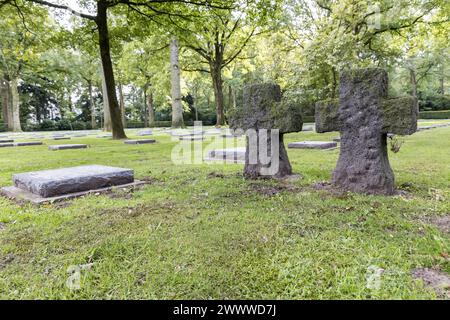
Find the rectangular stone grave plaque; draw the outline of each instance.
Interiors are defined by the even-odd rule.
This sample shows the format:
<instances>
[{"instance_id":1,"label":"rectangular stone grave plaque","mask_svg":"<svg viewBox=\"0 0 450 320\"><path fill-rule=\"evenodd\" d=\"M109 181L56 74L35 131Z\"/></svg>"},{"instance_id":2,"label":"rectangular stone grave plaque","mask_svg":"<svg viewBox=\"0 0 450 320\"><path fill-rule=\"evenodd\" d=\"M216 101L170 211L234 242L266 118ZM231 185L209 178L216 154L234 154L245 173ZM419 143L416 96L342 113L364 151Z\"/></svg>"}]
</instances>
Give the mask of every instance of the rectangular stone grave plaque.
<instances>
[{"instance_id":1,"label":"rectangular stone grave plaque","mask_svg":"<svg viewBox=\"0 0 450 320\"><path fill-rule=\"evenodd\" d=\"M67 144L65 145L53 145L49 146L49 150L55 151L58 150L77 149L82 149L87 148L87 145L85 144Z\"/></svg>"},{"instance_id":2,"label":"rectangular stone grave plaque","mask_svg":"<svg viewBox=\"0 0 450 320\"><path fill-rule=\"evenodd\" d=\"M293 142L288 144L288 148L293 149L328 149L337 147L337 143L333 141L334 142L320 141L303 141L301 142Z\"/></svg>"},{"instance_id":3,"label":"rectangular stone grave plaque","mask_svg":"<svg viewBox=\"0 0 450 320\"><path fill-rule=\"evenodd\" d=\"M126 144L151 144L156 143L156 140L150 139L143 139L139 140L127 140L123 142Z\"/></svg>"},{"instance_id":4,"label":"rectangular stone grave plaque","mask_svg":"<svg viewBox=\"0 0 450 320\"><path fill-rule=\"evenodd\" d=\"M82 166L67 168L40 171L17 174L13 176L13 183L15 187L27 191L45 198L59 196L71 193L79 192L113 186L126 184L134 182L134 175L133 170L99 165L90 165L88 166Z\"/></svg>"}]
</instances>

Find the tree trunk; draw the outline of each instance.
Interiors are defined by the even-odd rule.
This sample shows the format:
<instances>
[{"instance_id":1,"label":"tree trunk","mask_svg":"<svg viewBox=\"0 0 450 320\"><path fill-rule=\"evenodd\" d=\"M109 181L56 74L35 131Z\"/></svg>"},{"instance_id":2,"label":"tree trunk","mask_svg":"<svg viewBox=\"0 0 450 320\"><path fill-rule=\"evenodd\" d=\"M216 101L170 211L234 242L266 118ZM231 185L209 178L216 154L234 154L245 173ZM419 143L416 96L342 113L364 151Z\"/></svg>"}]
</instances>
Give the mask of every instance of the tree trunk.
<instances>
[{"instance_id":1,"label":"tree trunk","mask_svg":"<svg viewBox=\"0 0 450 320\"><path fill-rule=\"evenodd\" d=\"M125 108L125 104L123 92L123 88L121 83L119 83L119 102L121 113L122 122L124 129L126 126L126 121Z\"/></svg>"},{"instance_id":2,"label":"tree trunk","mask_svg":"<svg viewBox=\"0 0 450 320\"><path fill-rule=\"evenodd\" d=\"M4 130L8 130L8 122L9 114L8 116L9 102L9 87L7 82L3 80L0 80L0 94L2 98L2 117Z\"/></svg>"},{"instance_id":3,"label":"tree trunk","mask_svg":"<svg viewBox=\"0 0 450 320\"><path fill-rule=\"evenodd\" d=\"M235 109L236 109L237 105L237 103L236 90L234 90L232 91L233 95L233 101L232 108Z\"/></svg>"},{"instance_id":4,"label":"tree trunk","mask_svg":"<svg viewBox=\"0 0 450 320\"><path fill-rule=\"evenodd\" d=\"M220 65L216 64L213 61L210 65L210 71L212 79L213 86L215 99L216 109L216 113L217 117L216 126L221 126L225 124L224 113L224 103L223 88L223 84L221 70Z\"/></svg>"},{"instance_id":5,"label":"tree trunk","mask_svg":"<svg viewBox=\"0 0 450 320\"><path fill-rule=\"evenodd\" d=\"M11 121L9 126L10 130L16 132L20 132L22 131L20 121L20 108L19 110L20 105L18 87L18 78L13 78L10 82L11 102L10 107L11 105Z\"/></svg>"},{"instance_id":6,"label":"tree trunk","mask_svg":"<svg viewBox=\"0 0 450 320\"><path fill-rule=\"evenodd\" d=\"M143 103L144 107L141 115L143 116L144 122L144 127L148 127L148 123L147 102L147 95L146 90L147 86L144 86L143 91Z\"/></svg>"},{"instance_id":7,"label":"tree trunk","mask_svg":"<svg viewBox=\"0 0 450 320\"><path fill-rule=\"evenodd\" d=\"M445 94L444 80L445 76L445 72L444 65L441 65L441 70L439 78L439 94Z\"/></svg>"},{"instance_id":8,"label":"tree trunk","mask_svg":"<svg viewBox=\"0 0 450 320\"><path fill-rule=\"evenodd\" d=\"M147 96L147 103L148 113L148 117L149 127L154 126L155 122L155 116L153 102L153 94L151 91Z\"/></svg>"},{"instance_id":9,"label":"tree trunk","mask_svg":"<svg viewBox=\"0 0 450 320\"><path fill-rule=\"evenodd\" d=\"M334 67L332 69L333 82L332 80L332 98L335 99L337 95L337 85L338 87L337 78L337 73Z\"/></svg>"},{"instance_id":10,"label":"tree trunk","mask_svg":"<svg viewBox=\"0 0 450 320\"><path fill-rule=\"evenodd\" d=\"M416 75L415 71L411 68L412 69L409 69L410 74L411 88L411 95L417 98L417 82Z\"/></svg>"},{"instance_id":11,"label":"tree trunk","mask_svg":"<svg viewBox=\"0 0 450 320\"><path fill-rule=\"evenodd\" d=\"M193 98L193 105L195 112L195 121L196 121L200 120L198 118L198 110L197 105L198 107L197 100L197 90L195 87L193 94L194 95Z\"/></svg>"},{"instance_id":12,"label":"tree trunk","mask_svg":"<svg viewBox=\"0 0 450 320\"><path fill-rule=\"evenodd\" d=\"M179 51L178 42L176 39L172 39L170 43L170 56L171 78L171 82L172 106L172 127L177 128L184 126L183 117L183 111L181 101L181 90L180 79L179 56Z\"/></svg>"},{"instance_id":13,"label":"tree trunk","mask_svg":"<svg viewBox=\"0 0 450 320\"><path fill-rule=\"evenodd\" d=\"M110 114L110 108L108 99L108 95L106 85L105 75L104 74L103 67L101 66L102 83L102 87L103 107L103 125L102 127L104 131L108 131L108 132L112 131L112 126Z\"/></svg>"},{"instance_id":14,"label":"tree trunk","mask_svg":"<svg viewBox=\"0 0 450 320\"><path fill-rule=\"evenodd\" d=\"M116 92L115 82L112 63L110 53L110 47L107 20L107 14L108 2L105 0L99 0L97 3L97 12L96 23L98 28L100 52L104 79L108 100L110 119L111 117L111 124L113 139L123 139L127 138L124 129L121 117L121 114L117 99Z\"/></svg>"},{"instance_id":15,"label":"tree trunk","mask_svg":"<svg viewBox=\"0 0 450 320\"><path fill-rule=\"evenodd\" d=\"M90 79L88 82L88 89L90 105L91 113L91 128L94 129L96 128L96 121L95 112L95 108L92 89L92 82Z\"/></svg>"}]
</instances>

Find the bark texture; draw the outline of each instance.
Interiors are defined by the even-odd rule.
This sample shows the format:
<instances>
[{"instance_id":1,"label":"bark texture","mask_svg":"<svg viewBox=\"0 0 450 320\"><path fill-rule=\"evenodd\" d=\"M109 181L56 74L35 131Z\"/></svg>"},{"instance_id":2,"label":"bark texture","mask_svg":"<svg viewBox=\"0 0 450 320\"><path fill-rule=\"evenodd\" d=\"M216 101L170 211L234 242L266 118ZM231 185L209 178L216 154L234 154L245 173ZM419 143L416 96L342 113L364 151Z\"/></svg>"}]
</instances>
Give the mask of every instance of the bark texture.
<instances>
[{"instance_id":1,"label":"bark texture","mask_svg":"<svg viewBox=\"0 0 450 320\"><path fill-rule=\"evenodd\" d=\"M10 100L10 118L8 122L10 132L11 131L18 132L22 132L20 121L20 105L18 87L18 78L12 78L9 85L11 99Z\"/></svg>"},{"instance_id":2,"label":"bark texture","mask_svg":"<svg viewBox=\"0 0 450 320\"><path fill-rule=\"evenodd\" d=\"M172 127L179 128L184 126L183 116L183 112L181 100L180 70L179 65L179 47L177 39L172 39L170 43L170 57L171 79L171 84L172 106Z\"/></svg>"},{"instance_id":3,"label":"bark texture","mask_svg":"<svg viewBox=\"0 0 450 320\"><path fill-rule=\"evenodd\" d=\"M103 75L109 108L109 113L111 121L111 130L112 128L113 139L125 139L126 135L124 131L121 114L116 94L116 89L113 69L110 52L109 34L107 17L108 1L102 0L97 2L97 10L96 23L98 28L100 53L102 64ZM105 125L106 123L106 115L105 117Z\"/></svg>"}]
</instances>

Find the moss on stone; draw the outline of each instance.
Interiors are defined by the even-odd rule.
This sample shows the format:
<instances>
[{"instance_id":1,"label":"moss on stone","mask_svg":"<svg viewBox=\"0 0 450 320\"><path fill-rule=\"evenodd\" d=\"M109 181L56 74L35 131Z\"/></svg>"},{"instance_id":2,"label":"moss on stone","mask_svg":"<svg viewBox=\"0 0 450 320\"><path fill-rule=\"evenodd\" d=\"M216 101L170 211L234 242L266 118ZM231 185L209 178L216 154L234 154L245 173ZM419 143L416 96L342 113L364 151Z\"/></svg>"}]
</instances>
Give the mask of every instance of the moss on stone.
<instances>
[{"instance_id":1,"label":"moss on stone","mask_svg":"<svg viewBox=\"0 0 450 320\"><path fill-rule=\"evenodd\" d=\"M386 99L382 101L383 133L390 133L402 135L410 135L417 131L417 120L418 112L417 99L412 96L404 96L396 98Z\"/></svg>"},{"instance_id":2,"label":"moss on stone","mask_svg":"<svg viewBox=\"0 0 450 320\"><path fill-rule=\"evenodd\" d=\"M315 106L315 112L316 132L321 133L333 131L339 131L340 126L338 118L339 103L339 99L327 99L329 100L318 101Z\"/></svg>"}]
</instances>

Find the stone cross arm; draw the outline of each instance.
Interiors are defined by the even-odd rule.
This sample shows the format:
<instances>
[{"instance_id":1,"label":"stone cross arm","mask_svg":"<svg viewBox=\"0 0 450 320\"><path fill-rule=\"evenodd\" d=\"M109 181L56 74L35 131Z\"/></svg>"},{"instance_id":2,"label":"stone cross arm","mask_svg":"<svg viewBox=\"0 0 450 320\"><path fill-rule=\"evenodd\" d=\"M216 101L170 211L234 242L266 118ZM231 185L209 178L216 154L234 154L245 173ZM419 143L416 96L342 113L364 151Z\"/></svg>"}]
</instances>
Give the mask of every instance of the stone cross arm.
<instances>
[{"instance_id":1,"label":"stone cross arm","mask_svg":"<svg viewBox=\"0 0 450 320\"><path fill-rule=\"evenodd\" d=\"M410 135L417 131L417 120L418 114L417 99L412 96L404 96L402 97L381 99L381 111L382 124L381 133L389 133L401 135ZM341 122L339 119L339 99L330 99L328 100L318 101L315 106L315 112L316 132L321 133L335 131L341 131Z\"/></svg>"},{"instance_id":2,"label":"stone cross arm","mask_svg":"<svg viewBox=\"0 0 450 320\"><path fill-rule=\"evenodd\" d=\"M283 98L280 87L276 84L272 83L266 83L247 86L244 88L243 103L243 108L237 108L229 112L230 128L246 130L251 129L259 130L260 129L278 129L281 134L301 131L303 123L300 106Z\"/></svg>"},{"instance_id":3,"label":"stone cross arm","mask_svg":"<svg viewBox=\"0 0 450 320\"><path fill-rule=\"evenodd\" d=\"M338 117L339 103L339 99L330 99L328 100L318 101L315 106L315 126L316 132L321 133L329 132L334 131L340 131L340 125Z\"/></svg>"},{"instance_id":4,"label":"stone cross arm","mask_svg":"<svg viewBox=\"0 0 450 320\"><path fill-rule=\"evenodd\" d=\"M382 104L382 112L383 124L382 133L389 133L401 135L410 135L416 132L417 130L418 107L416 98L412 96L404 96L395 98L383 99Z\"/></svg>"}]
</instances>

